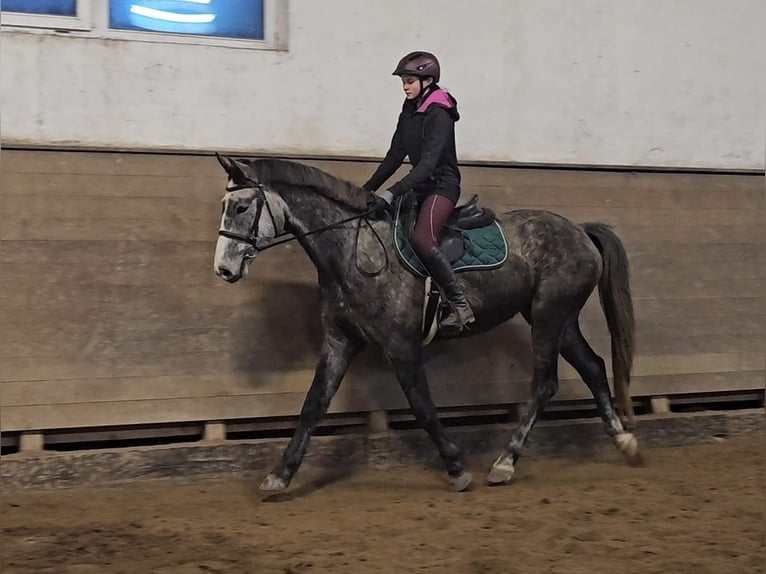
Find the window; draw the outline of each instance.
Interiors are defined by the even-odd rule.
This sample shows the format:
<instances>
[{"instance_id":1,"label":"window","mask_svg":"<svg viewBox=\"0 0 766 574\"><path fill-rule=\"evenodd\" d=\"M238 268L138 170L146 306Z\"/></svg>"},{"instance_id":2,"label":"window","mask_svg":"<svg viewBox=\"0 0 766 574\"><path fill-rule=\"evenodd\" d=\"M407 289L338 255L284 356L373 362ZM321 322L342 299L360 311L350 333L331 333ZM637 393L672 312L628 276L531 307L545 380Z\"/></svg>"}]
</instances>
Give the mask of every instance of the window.
<instances>
[{"instance_id":1,"label":"window","mask_svg":"<svg viewBox=\"0 0 766 574\"><path fill-rule=\"evenodd\" d=\"M2 11L29 14L42 14L64 16L76 16L76 0L2 0Z\"/></svg>"},{"instance_id":2,"label":"window","mask_svg":"<svg viewBox=\"0 0 766 574\"><path fill-rule=\"evenodd\" d=\"M0 0L0 5L2 9L2 25L19 26L35 28L49 28L67 30L91 30L91 9L90 0Z\"/></svg>"},{"instance_id":3,"label":"window","mask_svg":"<svg viewBox=\"0 0 766 574\"><path fill-rule=\"evenodd\" d=\"M109 3L109 27L115 29L149 31L167 33L250 39L263 39L263 3L258 0L112 0Z\"/></svg>"},{"instance_id":4,"label":"window","mask_svg":"<svg viewBox=\"0 0 766 574\"><path fill-rule=\"evenodd\" d=\"M53 33L71 31L70 37L96 37L172 43L187 43L250 48L285 49L287 0L0 0L2 8L2 25L24 33L47 28Z\"/></svg>"}]
</instances>

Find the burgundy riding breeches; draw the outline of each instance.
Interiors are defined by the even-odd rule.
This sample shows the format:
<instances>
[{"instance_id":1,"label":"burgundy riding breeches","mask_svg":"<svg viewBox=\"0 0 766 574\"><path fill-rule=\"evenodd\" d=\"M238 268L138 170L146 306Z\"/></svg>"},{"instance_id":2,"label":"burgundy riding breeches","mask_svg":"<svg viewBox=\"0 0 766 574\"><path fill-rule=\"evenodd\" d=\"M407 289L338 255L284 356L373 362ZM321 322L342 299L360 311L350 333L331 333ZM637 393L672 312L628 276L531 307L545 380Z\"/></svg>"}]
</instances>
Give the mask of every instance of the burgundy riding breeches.
<instances>
[{"instance_id":1,"label":"burgundy riding breeches","mask_svg":"<svg viewBox=\"0 0 766 574\"><path fill-rule=\"evenodd\" d=\"M432 248L438 247L438 238L439 234L456 205L449 199L441 195L433 194L426 197L422 202L412 236L411 243L417 255L422 258L430 255Z\"/></svg>"}]
</instances>

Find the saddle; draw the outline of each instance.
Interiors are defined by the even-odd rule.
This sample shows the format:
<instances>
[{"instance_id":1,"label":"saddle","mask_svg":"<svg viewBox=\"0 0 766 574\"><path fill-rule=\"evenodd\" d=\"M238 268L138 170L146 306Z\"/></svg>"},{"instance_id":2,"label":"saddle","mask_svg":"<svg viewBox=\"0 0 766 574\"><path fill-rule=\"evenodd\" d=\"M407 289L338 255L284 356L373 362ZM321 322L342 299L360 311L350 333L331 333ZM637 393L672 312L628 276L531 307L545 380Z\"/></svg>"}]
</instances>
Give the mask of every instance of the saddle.
<instances>
[{"instance_id":1,"label":"saddle","mask_svg":"<svg viewBox=\"0 0 766 574\"><path fill-rule=\"evenodd\" d=\"M473 194L460 198L438 238L439 248L451 263L455 263L466 254L466 242L465 231L484 228L493 225L496 220L496 215L492 209L478 205L478 194ZM405 194L400 200L397 210L397 224L408 241L412 235L417 217L417 199L415 194Z\"/></svg>"},{"instance_id":2,"label":"saddle","mask_svg":"<svg viewBox=\"0 0 766 574\"><path fill-rule=\"evenodd\" d=\"M508 247L503 231L491 209L480 206L478 202L478 195L473 194L459 200L438 238L439 247L450 262L454 271L479 271L499 268L504 264L508 255ZM445 311L439 287L429 276L428 272L412 248L410 241L417 217L417 198L414 193L408 193L398 199L395 205L394 234L395 250L399 259L410 272L425 279L425 294L422 321L423 344L427 345L437 336L439 316Z\"/></svg>"}]
</instances>

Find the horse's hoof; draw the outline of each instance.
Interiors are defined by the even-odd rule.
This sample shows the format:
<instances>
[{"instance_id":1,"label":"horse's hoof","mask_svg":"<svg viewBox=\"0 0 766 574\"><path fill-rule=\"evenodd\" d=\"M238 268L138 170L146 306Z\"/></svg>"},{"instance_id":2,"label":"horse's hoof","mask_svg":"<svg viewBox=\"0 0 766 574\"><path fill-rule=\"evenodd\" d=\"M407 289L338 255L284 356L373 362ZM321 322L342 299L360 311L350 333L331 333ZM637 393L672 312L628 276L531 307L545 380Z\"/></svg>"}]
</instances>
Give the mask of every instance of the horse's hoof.
<instances>
[{"instance_id":1,"label":"horse's hoof","mask_svg":"<svg viewBox=\"0 0 766 574\"><path fill-rule=\"evenodd\" d=\"M636 467L642 467L646 466L646 462L640 450L638 450L633 456L627 459L630 465Z\"/></svg>"},{"instance_id":2,"label":"horse's hoof","mask_svg":"<svg viewBox=\"0 0 766 574\"><path fill-rule=\"evenodd\" d=\"M288 485L287 481L278 477L273 474L269 474L263 481L258 489L263 492L282 492L286 490Z\"/></svg>"},{"instance_id":3,"label":"horse's hoof","mask_svg":"<svg viewBox=\"0 0 766 574\"><path fill-rule=\"evenodd\" d=\"M638 441L633 433L626 432L616 435L614 439L617 448L622 452L629 464L636 466L644 466L644 460L638 448Z\"/></svg>"},{"instance_id":4,"label":"horse's hoof","mask_svg":"<svg viewBox=\"0 0 766 574\"><path fill-rule=\"evenodd\" d=\"M465 471L456 477L450 477L449 479L453 489L456 492L461 492L466 490L471 485L473 478L472 474L469 471Z\"/></svg>"},{"instance_id":5,"label":"horse's hoof","mask_svg":"<svg viewBox=\"0 0 766 574\"><path fill-rule=\"evenodd\" d=\"M487 482L494 485L508 483L512 477L515 471L515 469L512 457L501 455L493 465L487 476Z\"/></svg>"}]
</instances>

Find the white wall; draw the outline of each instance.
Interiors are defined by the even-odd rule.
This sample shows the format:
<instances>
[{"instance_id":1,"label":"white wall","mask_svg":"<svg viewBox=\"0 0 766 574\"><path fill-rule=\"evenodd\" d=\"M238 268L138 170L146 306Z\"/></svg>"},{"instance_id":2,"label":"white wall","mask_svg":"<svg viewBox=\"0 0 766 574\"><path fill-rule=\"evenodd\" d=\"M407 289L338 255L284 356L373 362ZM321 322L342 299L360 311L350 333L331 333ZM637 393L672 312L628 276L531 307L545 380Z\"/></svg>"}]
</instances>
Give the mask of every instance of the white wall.
<instances>
[{"instance_id":1,"label":"white wall","mask_svg":"<svg viewBox=\"0 0 766 574\"><path fill-rule=\"evenodd\" d=\"M388 0L379 3L354 0L290 0L288 52L110 40L64 35L40 35L3 30L1 120L3 144L24 143L307 154L379 156L385 153L402 99L398 80L389 75L398 58L409 49L431 49L441 57L444 70L442 83L457 96L463 116L459 125L459 152L463 160L740 168L764 168L766 121L765 35L766 3L761 0L509 0Z\"/></svg>"}]
</instances>

